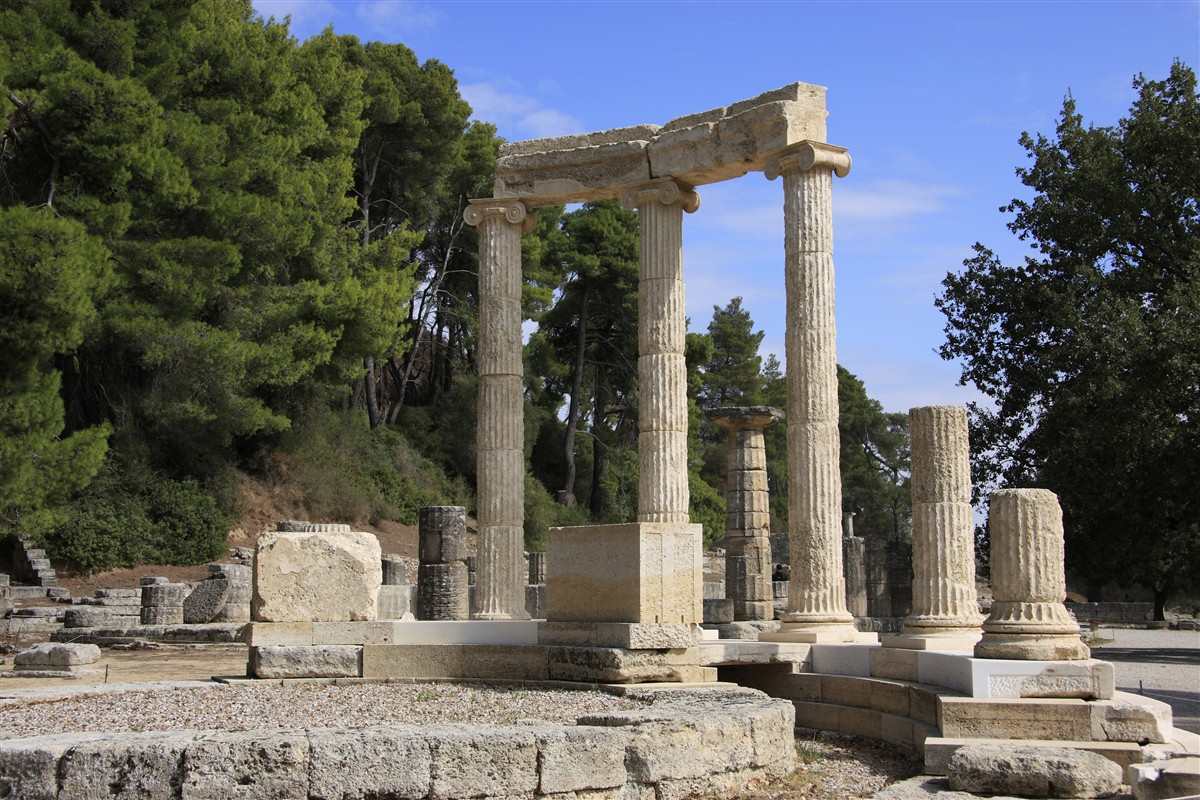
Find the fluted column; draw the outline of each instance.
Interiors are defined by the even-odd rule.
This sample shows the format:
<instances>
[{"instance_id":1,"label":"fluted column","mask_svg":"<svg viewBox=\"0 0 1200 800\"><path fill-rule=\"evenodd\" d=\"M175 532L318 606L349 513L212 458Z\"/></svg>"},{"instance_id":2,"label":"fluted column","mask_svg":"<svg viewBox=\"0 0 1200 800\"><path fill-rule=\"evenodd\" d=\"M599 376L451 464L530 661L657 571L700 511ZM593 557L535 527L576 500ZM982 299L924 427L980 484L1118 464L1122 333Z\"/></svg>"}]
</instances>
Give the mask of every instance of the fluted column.
<instances>
[{"instance_id":1,"label":"fluted column","mask_svg":"<svg viewBox=\"0 0 1200 800\"><path fill-rule=\"evenodd\" d=\"M910 636L977 639L983 615L979 614L975 579L974 524L972 509L967 414L962 406L930 406L910 409L909 420L912 454L911 491L912 495L913 595L911 614L904 620L903 633Z\"/></svg>"},{"instance_id":2,"label":"fluted column","mask_svg":"<svg viewBox=\"0 0 1200 800\"><path fill-rule=\"evenodd\" d=\"M727 524L722 546L725 550L726 576L726 598L733 601L734 620L772 620L774 616L770 538L770 512L764 436L765 427L784 416L781 410L765 406L716 408L709 413L710 418L728 432L725 492L727 511Z\"/></svg>"},{"instance_id":3,"label":"fluted column","mask_svg":"<svg viewBox=\"0 0 1200 800\"><path fill-rule=\"evenodd\" d=\"M855 617L867 617L867 584L865 560L865 540L854 535L854 512L846 512L843 516L844 522L843 537L843 554L847 609Z\"/></svg>"},{"instance_id":4,"label":"fluted column","mask_svg":"<svg viewBox=\"0 0 1200 800\"><path fill-rule=\"evenodd\" d=\"M765 173L770 180L782 175L784 188L787 390L789 490L790 595L780 637L833 641L854 639L853 619L846 607L841 528L842 520L839 450L832 216L831 199L833 174L847 175L851 161L846 149L807 140L791 146L769 162Z\"/></svg>"},{"instance_id":5,"label":"fluted column","mask_svg":"<svg viewBox=\"0 0 1200 800\"><path fill-rule=\"evenodd\" d=\"M524 459L523 390L521 288L522 284L520 239L523 227L533 222L524 205L515 199L473 199L463 214L466 222L478 229L480 318L478 342L479 376L477 438L477 497L479 534L477 560L478 619L509 619L526 617L523 517L525 463Z\"/></svg>"},{"instance_id":6,"label":"fluted column","mask_svg":"<svg viewBox=\"0 0 1200 800\"><path fill-rule=\"evenodd\" d=\"M638 298L639 358L639 481L638 522L688 522L687 430L688 426L685 350L686 323L682 274L682 212L695 212L700 202L695 192L671 179L659 179L632 188L621 198L625 207L638 209L640 225L640 258Z\"/></svg>"},{"instance_id":7,"label":"fluted column","mask_svg":"<svg viewBox=\"0 0 1200 800\"><path fill-rule=\"evenodd\" d=\"M989 507L989 523L993 603L990 614L983 625L983 636L974 651L977 658L1033 660L1081 660L1090 657L1089 648L1081 641L1078 625L1062 603L1066 594L1062 511L1055 493L1041 489L1001 489L992 494Z\"/></svg>"}]
</instances>

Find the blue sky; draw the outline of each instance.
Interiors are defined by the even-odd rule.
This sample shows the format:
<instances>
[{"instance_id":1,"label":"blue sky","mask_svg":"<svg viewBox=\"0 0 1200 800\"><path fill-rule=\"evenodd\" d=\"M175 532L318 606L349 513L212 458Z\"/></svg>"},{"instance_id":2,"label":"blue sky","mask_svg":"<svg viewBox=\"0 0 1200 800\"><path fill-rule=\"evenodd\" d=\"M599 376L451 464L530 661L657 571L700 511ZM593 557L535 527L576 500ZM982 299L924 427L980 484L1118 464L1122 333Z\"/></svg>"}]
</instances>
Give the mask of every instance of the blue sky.
<instances>
[{"instance_id":1,"label":"blue sky","mask_svg":"<svg viewBox=\"0 0 1200 800\"><path fill-rule=\"evenodd\" d=\"M834 183L839 362L858 375L888 410L978 398L973 388L956 386L960 368L937 357L944 320L932 305L943 275L959 266L974 241L984 241L1008 261L1021 258L1026 249L1007 229L998 207L1024 191L1013 171L1025 159L1016 139L1022 130L1051 132L1065 92L1072 92L1085 119L1111 125L1129 108L1134 73L1162 79L1175 57L1195 68L1200 61L1200 2L949 3L534 3L418 2L414 0L254 0L260 13L292 17L293 32L302 39L329 25L367 40L397 41L452 66L478 118L494 122L509 140L565 134L669 119L729 103L796 80L828 86L829 142L849 147L855 163L851 175ZM782 188L754 172L736 181L700 188L702 209L685 218L685 275L692 329L705 328L714 306L740 294L765 336L762 353L784 353Z\"/></svg>"}]
</instances>

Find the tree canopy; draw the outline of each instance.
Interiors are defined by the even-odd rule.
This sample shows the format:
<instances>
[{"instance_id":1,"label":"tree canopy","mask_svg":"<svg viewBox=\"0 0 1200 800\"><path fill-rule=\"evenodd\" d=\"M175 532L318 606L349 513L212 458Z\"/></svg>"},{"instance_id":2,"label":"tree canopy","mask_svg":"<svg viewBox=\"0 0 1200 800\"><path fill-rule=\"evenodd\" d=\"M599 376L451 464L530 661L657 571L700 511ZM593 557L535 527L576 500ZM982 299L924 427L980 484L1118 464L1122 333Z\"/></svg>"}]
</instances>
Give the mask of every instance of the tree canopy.
<instances>
[{"instance_id":1,"label":"tree canopy","mask_svg":"<svg viewBox=\"0 0 1200 800\"><path fill-rule=\"evenodd\" d=\"M1045 487L1058 493L1064 509L1069 569L1095 594L1109 581L1138 582L1154 590L1160 619L1167 596L1196 578L1200 557L1200 282L1200 107L1194 71L1177 62L1165 80L1134 79L1137 96L1126 116L1113 126L1086 125L1072 97L1065 98L1054 136L1022 134L1020 141L1031 161L1016 172L1032 196L1013 200L1001 209L1013 216L1007 227L1035 249L1021 264L1007 265L981 243L960 272L947 275L937 304L947 319L942 357L962 360L962 383L972 383L993 402L971 407L975 481L985 491L1000 484Z\"/></svg>"}]
</instances>

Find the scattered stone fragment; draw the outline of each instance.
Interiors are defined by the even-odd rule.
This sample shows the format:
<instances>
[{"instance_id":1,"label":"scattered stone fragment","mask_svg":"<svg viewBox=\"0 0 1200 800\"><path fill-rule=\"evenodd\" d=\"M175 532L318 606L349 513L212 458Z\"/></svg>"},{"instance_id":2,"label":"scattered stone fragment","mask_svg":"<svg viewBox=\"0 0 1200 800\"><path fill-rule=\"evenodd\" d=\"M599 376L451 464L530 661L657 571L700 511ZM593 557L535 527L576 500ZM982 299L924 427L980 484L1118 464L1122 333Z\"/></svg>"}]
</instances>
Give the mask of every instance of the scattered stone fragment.
<instances>
[{"instance_id":1,"label":"scattered stone fragment","mask_svg":"<svg viewBox=\"0 0 1200 800\"><path fill-rule=\"evenodd\" d=\"M982 794L1009 794L1041 798L1090 798L1116 792L1122 785L1122 772L1119 766L1101 755L1077 749L986 745L970 745L959 748L951 757L946 768L951 789Z\"/></svg>"}]
</instances>

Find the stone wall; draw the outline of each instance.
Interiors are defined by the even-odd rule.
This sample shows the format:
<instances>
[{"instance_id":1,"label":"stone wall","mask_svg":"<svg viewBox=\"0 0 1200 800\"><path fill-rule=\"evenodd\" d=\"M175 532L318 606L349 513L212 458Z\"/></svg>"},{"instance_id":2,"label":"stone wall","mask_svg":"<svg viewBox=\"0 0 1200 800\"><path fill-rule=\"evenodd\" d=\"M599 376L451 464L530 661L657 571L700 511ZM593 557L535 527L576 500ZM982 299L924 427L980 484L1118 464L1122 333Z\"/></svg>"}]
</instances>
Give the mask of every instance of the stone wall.
<instances>
[{"instance_id":1,"label":"stone wall","mask_svg":"<svg viewBox=\"0 0 1200 800\"><path fill-rule=\"evenodd\" d=\"M494 798L511 796L601 800L634 797L680 797L703 793L730 794L756 781L787 774L794 768L793 704L750 690L657 693L646 709L580 717L577 725L540 724L515 726L447 725L432 727L386 726L364 729L317 729L286 731L163 731L112 734L82 733L0 741L0 785L9 796L33 800L81 800L94 797L98 785L114 796L138 793L144 787L175 787L184 797L302 798L308 800L339 798Z\"/></svg>"}]
</instances>

